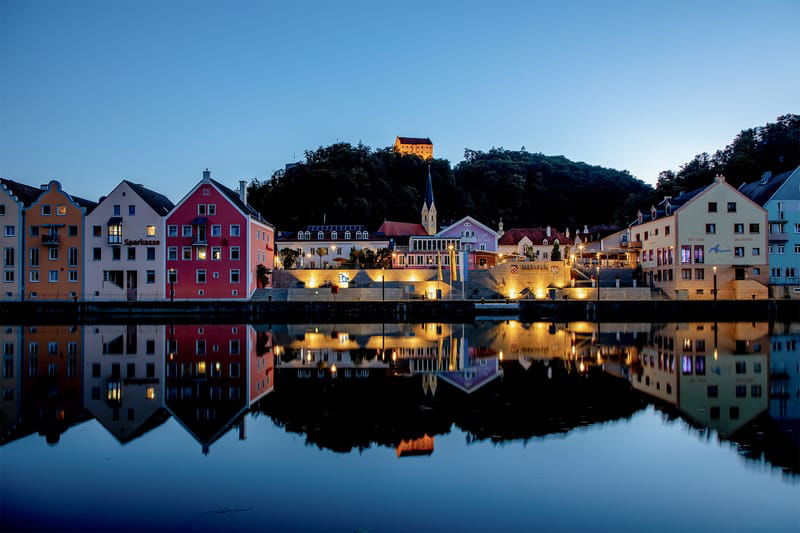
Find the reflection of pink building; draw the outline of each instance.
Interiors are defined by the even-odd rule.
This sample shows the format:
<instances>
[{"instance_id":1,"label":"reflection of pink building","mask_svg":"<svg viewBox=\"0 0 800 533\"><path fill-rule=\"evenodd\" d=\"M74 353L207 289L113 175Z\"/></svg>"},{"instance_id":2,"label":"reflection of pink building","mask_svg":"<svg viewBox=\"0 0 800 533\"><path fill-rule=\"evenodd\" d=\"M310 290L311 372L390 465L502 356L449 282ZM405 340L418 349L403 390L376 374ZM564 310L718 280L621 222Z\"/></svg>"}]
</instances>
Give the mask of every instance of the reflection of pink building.
<instances>
[{"instance_id":1,"label":"reflection of pink building","mask_svg":"<svg viewBox=\"0 0 800 533\"><path fill-rule=\"evenodd\" d=\"M197 298L216 299L248 299L256 289L263 285L256 276L259 264L270 270L274 263L274 228L253 208L247 204L245 181L240 181L240 190L236 192L210 178L210 172L205 170L201 181L182 199L168 215L166 223L167 280L166 293L169 298L172 285L175 299L193 299Z\"/></svg>"}]
</instances>

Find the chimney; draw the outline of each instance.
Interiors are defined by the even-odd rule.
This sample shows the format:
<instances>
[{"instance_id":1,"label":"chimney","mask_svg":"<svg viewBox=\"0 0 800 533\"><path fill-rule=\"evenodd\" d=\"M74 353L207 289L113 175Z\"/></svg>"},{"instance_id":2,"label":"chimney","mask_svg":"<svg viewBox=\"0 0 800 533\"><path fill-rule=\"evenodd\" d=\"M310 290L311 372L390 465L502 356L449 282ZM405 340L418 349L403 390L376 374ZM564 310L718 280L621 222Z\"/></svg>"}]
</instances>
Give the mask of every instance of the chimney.
<instances>
[{"instance_id":1,"label":"chimney","mask_svg":"<svg viewBox=\"0 0 800 533\"><path fill-rule=\"evenodd\" d=\"M203 176L202 181L207 183L208 182L210 181L211 175L211 174L207 167L203 172Z\"/></svg>"},{"instance_id":2,"label":"chimney","mask_svg":"<svg viewBox=\"0 0 800 533\"><path fill-rule=\"evenodd\" d=\"M246 180L240 180L239 183L239 196L241 201L246 205L247 203L247 184Z\"/></svg>"},{"instance_id":3,"label":"chimney","mask_svg":"<svg viewBox=\"0 0 800 533\"><path fill-rule=\"evenodd\" d=\"M551 236L551 226L548 225L546 228L546 235L549 239Z\"/></svg>"}]
</instances>

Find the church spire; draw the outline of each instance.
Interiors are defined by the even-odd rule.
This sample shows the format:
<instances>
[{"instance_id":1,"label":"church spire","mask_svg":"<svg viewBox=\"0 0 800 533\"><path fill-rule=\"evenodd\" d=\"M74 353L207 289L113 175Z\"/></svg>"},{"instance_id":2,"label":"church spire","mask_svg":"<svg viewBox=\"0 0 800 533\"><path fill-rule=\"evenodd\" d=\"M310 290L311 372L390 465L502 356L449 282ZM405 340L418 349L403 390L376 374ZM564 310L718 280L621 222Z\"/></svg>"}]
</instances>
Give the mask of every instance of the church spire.
<instances>
[{"instance_id":1,"label":"church spire","mask_svg":"<svg viewBox=\"0 0 800 533\"><path fill-rule=\"evenodd\" d=\"M428 165L427 181L424 202L421 212L422 224L428 234L433 235L438 231L437 218L437 213L434 200L432 180L430 169L430 165Z\"/></svg>"}]
</instances>

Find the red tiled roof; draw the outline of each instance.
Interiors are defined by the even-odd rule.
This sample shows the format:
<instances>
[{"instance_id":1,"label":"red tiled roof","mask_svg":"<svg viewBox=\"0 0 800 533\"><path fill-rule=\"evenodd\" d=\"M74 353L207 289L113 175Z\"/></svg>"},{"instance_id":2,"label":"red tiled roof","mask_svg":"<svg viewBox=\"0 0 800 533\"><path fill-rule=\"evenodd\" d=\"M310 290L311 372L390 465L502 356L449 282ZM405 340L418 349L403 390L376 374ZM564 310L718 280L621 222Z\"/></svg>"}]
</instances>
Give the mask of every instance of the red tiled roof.
<instances>
[{"instance_id":1,"label":"red tiled roof","mask_svg":"<svg viewBox=\"0 0 800 533\"><path fill-rule=\"evenodd\" d=\"M378 230L379 233L383 233L387 237L419 235L426 235L428 234L422 224L414 223L387 221L384 221Z\"/></svg>"},{"instance_id":2,"label":"red tiled roof","mask_svg":"<svg viewBox=\"0 0 800 533\"><path fill-rule=\"evenodd\" d=\"M505 245L514 245L519 243L524 237L528 237L534 245L541 245L546 238L551 245L557 238L560 244L573 244L573 240L567 237L558 230L551 228L551 235L548 239L545 228L512 228L505 232L498 242L498 244Z\"/></svg>"},{"instance_id":3,"label":"red tiled roof","mask_svg":"<svg viewBox=\"0 0 800 533\"><path fill-rule=\"evenodd\" d=\"M404 137L398 136L399 142L402 144L416 144L433 145L432 141L428 138Z\"/></svg>"}]
</instances>

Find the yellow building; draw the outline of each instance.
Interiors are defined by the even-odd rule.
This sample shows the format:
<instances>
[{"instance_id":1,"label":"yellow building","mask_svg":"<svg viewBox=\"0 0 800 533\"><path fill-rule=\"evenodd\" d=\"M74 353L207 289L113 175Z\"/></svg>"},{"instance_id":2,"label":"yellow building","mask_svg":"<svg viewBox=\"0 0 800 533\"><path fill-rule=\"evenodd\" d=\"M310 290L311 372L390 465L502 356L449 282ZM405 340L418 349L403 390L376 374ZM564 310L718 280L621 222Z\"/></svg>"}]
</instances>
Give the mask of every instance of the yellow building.
<instances>
[{"instance_id":1,"label":"yellow building","mask_svg":"<svg viewBox=\"0 0 800 533\"><path fill-rule=\"evenodd\" d=\"M404 155L415 155L423 159L429 159L433 158L433 142L428 138L404 137L397 136L394 145L394 150Z\"/></svg>"}]
</instances>

